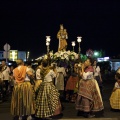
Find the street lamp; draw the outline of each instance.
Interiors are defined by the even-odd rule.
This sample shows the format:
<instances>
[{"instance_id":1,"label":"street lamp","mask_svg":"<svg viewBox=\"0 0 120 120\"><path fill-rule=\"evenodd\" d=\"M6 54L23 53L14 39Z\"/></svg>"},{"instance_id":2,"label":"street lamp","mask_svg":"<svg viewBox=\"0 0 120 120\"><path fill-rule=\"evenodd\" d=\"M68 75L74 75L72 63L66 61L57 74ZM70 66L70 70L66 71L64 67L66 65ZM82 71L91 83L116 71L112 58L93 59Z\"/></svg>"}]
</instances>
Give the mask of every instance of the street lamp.
<instances>
[{"instance_id":1,"label":"street lamp","mask_svg":"<svg viewBox=\"0 0 120 120\"><path fill-rule=\"evenodd\" d=\"M81 40L82 42L81 38L83 37L77 37L77 42L79 43L79 47L78 49L79 55L81 50L80 45Z\"/></svg>"},{"instance_id":2,"label":"street lamp","mask_svg":"<svg viewBox=\"0 0 120 120\"><path fill-rule=\"evenodd\" d=\"M46 36L46 43L47 49L47 53L49 53L49 52L50 48L49 50L50 40L51 42L50 36Z\"/></svg>"},{"instance_id":3,"label":"street lamp","mask_svg":"<svg viewBox=\"0 0 120 120\"><path fill-rule=\"evenodd\" d=\"M74 52L74 48L76 44L75 45L75 41L72 41L72 45L73 49Z\"/></svg>"}]
</instances>

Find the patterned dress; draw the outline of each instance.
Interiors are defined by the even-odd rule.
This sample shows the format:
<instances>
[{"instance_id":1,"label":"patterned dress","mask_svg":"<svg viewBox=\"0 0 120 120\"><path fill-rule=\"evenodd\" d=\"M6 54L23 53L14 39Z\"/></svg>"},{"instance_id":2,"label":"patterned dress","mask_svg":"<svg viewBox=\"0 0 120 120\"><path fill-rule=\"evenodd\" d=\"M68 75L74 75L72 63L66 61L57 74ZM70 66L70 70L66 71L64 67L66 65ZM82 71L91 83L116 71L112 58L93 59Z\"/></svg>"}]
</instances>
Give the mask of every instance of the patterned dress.
<instances>
[{"instance_id":1,"label":"patterned dress","mask_svg":"<svg viewBox=\"0 0 120 120\"><path fill-rule=\"evenodd\" d=\"M61 105L59 99L59 95L58 91L54 85L52 81L52 79L56 76L54 72L52 71L54 70L49 70L46 74L42 80L42 82L39 87L38 90L38 92L36 98L36 111L35 116L39 118L45 118L56 115L61 113Z\"/></svg>"},{"instance_id":2,"label":"patterned dress","mask_svg":"<svg viewBox=\"0 0 120 120\"><path fill-rule=\"evenodd\" d=\"M87 68L83 74L83 76L79 83L79 87L78 94L76 102L76 110L79 110L85 112L95 112L103 110L104 108L101 95L99 87L97 82L94 78L93 80L93 69L91 66Z\"/></svg>"}]
</instances>

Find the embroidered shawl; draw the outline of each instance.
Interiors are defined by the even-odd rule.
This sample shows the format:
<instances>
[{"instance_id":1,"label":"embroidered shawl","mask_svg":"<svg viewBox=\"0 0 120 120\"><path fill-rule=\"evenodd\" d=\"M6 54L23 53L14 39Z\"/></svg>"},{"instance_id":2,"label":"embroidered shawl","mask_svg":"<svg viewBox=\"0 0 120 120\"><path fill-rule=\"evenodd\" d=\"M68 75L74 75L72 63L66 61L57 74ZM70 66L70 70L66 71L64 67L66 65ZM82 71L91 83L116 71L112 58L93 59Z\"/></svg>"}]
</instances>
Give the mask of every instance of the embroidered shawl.
<instances>
[{"instance_id":1,"label":"embroidered shawl","mask_svg":"<svg viewBox=\"0 0 120 120\"><path fill-rule=\"evenodd\" d=\"M44 81L45 76L49 73L50 70L49 67L44 68L46 67L42 67L41 71L40 72L42 80Z\"/></svg>"}]
</instances>

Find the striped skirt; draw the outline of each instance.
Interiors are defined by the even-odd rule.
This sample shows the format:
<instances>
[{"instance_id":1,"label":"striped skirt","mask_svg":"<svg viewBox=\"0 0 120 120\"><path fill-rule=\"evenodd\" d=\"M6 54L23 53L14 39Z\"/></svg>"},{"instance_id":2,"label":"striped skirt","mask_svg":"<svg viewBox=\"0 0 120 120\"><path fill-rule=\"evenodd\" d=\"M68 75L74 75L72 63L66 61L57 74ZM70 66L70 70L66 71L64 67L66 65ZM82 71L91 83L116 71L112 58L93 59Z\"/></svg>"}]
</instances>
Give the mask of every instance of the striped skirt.
<instances>
[{"instance_id":1,"label":"striped skirt","mask_svg":"<svg viewBox=\"0 0 120 120\"><path fill-rule=\"evenodd\" d=\"M14 115L19 115L17 116L26 115L30 115L35 113L35 104L34 99L35 101L35 96L34 92L33 87L30 82L23 82L25 83L16 84L13 89L11 103L11 114Z\"/></svg>"},{"instance_id":2,"label":"striped skirt","mask_svg":"<svg viewBox=\"0 0 120 120\"><path fill-rule=\"evenodd\" d=\"M39 87L38 93L36 99L36 114L35 112L36 117L40 118L44 118L56 115L61 113L61 105L59 99L59 95L58 91L55 87L52 82L42 82L40 86Z\"/></svg>"}]
</instances>

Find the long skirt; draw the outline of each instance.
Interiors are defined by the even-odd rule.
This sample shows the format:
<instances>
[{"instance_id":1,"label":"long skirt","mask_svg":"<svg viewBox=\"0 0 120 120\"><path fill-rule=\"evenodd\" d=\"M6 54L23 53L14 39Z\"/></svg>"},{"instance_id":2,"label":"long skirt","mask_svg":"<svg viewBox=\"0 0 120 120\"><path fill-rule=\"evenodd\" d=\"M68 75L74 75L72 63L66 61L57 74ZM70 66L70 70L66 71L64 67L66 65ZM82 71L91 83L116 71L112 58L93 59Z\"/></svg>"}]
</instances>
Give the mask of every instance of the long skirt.
<instances>
[{"instance_id":1,"label":"long skirt","mask_svg":"<svg viewBox=\"0 0 120 120\"><path fill-rule=\"evenodd\" d=\"M65 90L67 91L68 90L74 90L78 81L79 81L79 79L76 75L76 77L70 76L67 82Z\"/></svg>"},{"instance_id":2,"label":"long skirt","mask_svg":"<svg viewBox=\"0 0 120 120\"><path fill-rule=\"evenodd\" d=\"M76 105L76 109L82 111L87 112L91 112L91 111L95 112L103 110L104 108L102 100L100 93L100 91L97 83L96 80L92 79L94 80L85 80L87 81L83 80L80 80L79 86L78 97L77 95Z\"/></svg>"},{"instance_id":3,"label":"long skirt","mask_svg":"<svg viewBox=\"0 0 120 120\"><path fill-rule=\"evenodd\" d=\"M11 105L11 114L13 115L17 115L19 116L24 115L28 115L35 114L35 97L33 87L30 82L22 82L24 83L17 84L14 86L12 94Z\"/></svg>"},{"instance_id":4,"label":"long skirt","mask_svg":"<svg viewBox=\"0 0 120 120\"><path fill-rule=\"evenodd\" d=\"M63 73L59 73L56 78L55 85L57 89L58 90L62 90L63 92L64 88L64 77Z\"/></svg>"},{"instance_id":5,"label":"long skirt","mask_svg":"<svg viewBox=\"0 0 120 120\"><path fill-rule=\"evenodd\" d=\"M57 90L52 82L42 82L40 86L39 87L39 88L36 100L36 114L35 112L36 117L41 118L45 118L56 115L61 113L61 105L59 99L59 95L58 90Z\"/></svg>"},{"instance_id":6,"label":"long skirt","mask_svg":"<svg viewBox=\"0 0 120 120\"><path fill-rule=\"evenodd\" d=\"M112 109L119 109L120 111L120 89L117 89L113 92L112 93L110 97L110 104Z\"/></svg>"},{"instance_id":7,"label":"long skirt","mask_svg":"<svg viewBox=\"0 0 120 120\"><path fill-rule=\"evenodd\" d=\"M36 92L38 88L42 82L42 80L36 80L35 82L34 89Z\"/></svg>"}]
</instances>

